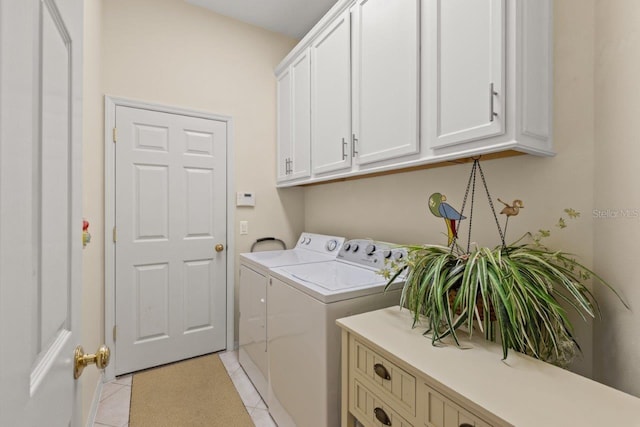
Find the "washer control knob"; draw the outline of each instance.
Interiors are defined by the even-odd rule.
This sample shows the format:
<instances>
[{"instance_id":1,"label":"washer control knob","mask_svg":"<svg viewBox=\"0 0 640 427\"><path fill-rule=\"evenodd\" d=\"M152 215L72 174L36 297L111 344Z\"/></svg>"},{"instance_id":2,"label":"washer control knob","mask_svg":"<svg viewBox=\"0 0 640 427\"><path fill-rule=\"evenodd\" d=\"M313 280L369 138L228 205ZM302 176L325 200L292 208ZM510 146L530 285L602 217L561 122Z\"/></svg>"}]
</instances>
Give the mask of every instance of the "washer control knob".
<instances>
[{"instance_id":1,"label":"washer control knob","mask_svg":"<svg viewBox=\"0 0 640 427\"><path fill-rule=\"evenodd\" d=\"M344 252L348 252L351 247L351 244L349 242L345 242L343 246L343 250Z\"/></svg>"},{"instance_id":2,"label":"washer control knob","mask_svg":"<svg viewBox=\"0 0 640 427\"><path fill-rule=\"evenodd\" d=\"M366 254L370 256L374 254L376 250L376 246L373 244L368 244L365 250Z\"/></svg>"},{"instance_id":3,"label":"washer control knob","mask_svg":"<svg viewBox=\"0 0 640 427\"><path fill-rule=\"evenodd\" d=\"M311 242L311 238L309 237L307 237L305 243L307 245L309 245Z\"/></svg>"},{"instance_id":4,"label":"washer control knob","mask_svg":"<svg viewBox=\"0 0 640 427\"><path fill-rule=\"evenodd\" d=\"M392 253L392 251L388 249L387 249L383 251L383 256L385 259L389 259L391 257Z\"/></svg>"},{"instance_id":5,"label":"washer control knob","mask_svg":"<svg viewBox=\"0 0 640 427\"><path fill-rule=\"evenodd\" d=\"M354 253L358 251L359 249L359 244L357 243L355 243L351 245L352 250Z\"/></svg>"},{"instance_id":6,"label":"washer control knob","mask_svg":"<svg viewBox=\"0 0 640 427\"><path fill-rule=\"evenodd\" d=\"M400 260L404 257L404 253L400 251L396 251L393 256L395 260Z\"/></svg>"},{"instance_id":7,"label":"washer control knob","mask_svg":"<svg viewBox=\"0 0 640 427\"><path fill-rule=\"evenodd\" d=\"M338 242L334 239L330 240L329 240L326 245L326 249L330 252L334 251L337 247L338 246Z\"/></svg>"}]
</instances>

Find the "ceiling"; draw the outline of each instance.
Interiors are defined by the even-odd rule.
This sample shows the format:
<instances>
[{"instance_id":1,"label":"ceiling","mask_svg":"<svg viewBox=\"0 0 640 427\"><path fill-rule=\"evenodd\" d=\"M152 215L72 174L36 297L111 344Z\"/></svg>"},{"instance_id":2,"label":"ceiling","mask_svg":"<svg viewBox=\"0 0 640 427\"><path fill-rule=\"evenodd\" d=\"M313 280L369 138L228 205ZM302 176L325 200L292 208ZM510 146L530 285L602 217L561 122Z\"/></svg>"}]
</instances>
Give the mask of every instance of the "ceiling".
<instances>
[{"instance_id":1,"label":"ceiling","mask_svg":"<svg viewBox=\"0 0 640 427\"><path fill-rule=\"evenodd\" d=\"M302 38L336 2L336 0L185 0L189 3L209 9L217 13L279 33L298 39Z\"/></svg>"}]
</instances>

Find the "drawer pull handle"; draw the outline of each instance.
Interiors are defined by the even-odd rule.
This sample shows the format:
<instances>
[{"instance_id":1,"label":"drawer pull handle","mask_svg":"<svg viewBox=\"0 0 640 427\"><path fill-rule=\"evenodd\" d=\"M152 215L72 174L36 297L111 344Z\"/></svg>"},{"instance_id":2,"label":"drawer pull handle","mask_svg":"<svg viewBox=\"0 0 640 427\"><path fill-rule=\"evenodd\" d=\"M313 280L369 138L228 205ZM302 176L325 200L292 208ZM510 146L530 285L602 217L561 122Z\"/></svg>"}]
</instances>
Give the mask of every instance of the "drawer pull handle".
<instances>
[{"instance_id":1,"label":"drawer pull handle","mask_svg":"<svg viewBox=\"0 0 640 427\"><path fill-rule=\"evenodd\" d=\"M376 419L384 425L388 426L392 426L390 419L386 413L382 408L378 407L374 408L374 412Z\"/></svg>"},{"instance_id":2,"label":"drawer pull handle","mask_svg":"<svg viewBox=\"0 0 640 427\"><path fill-rule=\"evenodd\" d=\"M374 370L376 374L380 377L385 380L391 380L391 377L388 371L382 364L378 363L374 365Z\"/></svg>"},{"instance_id":3,"label":"drawer pull handle","mask_svg":"<svg viewBox=\"0 0 640 427\"><path fill-rule=\"evenodd\" d=\"M463 423L458 426L460 427L474 427L474 426L468 423Z\"/></svg>"}]
</instances>

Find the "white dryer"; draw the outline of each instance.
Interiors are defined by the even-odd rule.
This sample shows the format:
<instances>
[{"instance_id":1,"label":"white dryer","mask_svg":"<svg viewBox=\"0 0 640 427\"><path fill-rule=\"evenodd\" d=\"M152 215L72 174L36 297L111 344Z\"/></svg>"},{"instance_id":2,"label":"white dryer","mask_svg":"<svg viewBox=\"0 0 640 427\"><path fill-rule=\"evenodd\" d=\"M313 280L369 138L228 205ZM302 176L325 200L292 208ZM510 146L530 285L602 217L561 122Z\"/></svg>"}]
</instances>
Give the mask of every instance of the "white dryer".
<instances>
[{"instance_id":1,"label":"white dryer","mask_svg":"<svg viewBox=\"0 0 640 427\"><path fill-rule=\"evenodd\" d=\"M399 259L407 255L405 250L369 240L360 239L345 242L336 260L319 263L273 268L267 292L269 304L267 310L269 358L269 385L267 403L270 413L279 427L332 427L340 425L340 361L341 345L340 332L335 322L339 318L399 304L402 283L398 281L385 292L386 280L378 272L384 265L385 259L394 258Z\"/></svg>"},{"instance_id":2,"label":"white dryer","mask_svg":"<svg viewBox=\"0 0 640 427\"><path fill-rule=\"evenodd\" d=\"M331 261L335 259L344 242L344 238L310 233L302 233L294 249L246 253L240 254L239 313L239 362L264 400L267 401L267 383L268 377L267 364L268 358L266 318L267 302L267 294L266 289L270 269L274 267Z\"/></svg>"}]
</instances>

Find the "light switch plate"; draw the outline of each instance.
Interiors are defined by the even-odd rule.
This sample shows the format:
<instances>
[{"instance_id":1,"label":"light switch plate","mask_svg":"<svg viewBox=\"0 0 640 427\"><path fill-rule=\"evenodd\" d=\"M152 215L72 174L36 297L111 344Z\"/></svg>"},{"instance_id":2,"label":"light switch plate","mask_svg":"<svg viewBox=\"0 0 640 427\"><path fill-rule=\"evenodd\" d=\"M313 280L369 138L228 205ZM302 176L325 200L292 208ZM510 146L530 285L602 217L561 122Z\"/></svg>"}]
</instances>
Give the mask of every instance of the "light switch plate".
<instances>
[{"instance_id":1,"label":"light switch plate","mask_svg":"<svg viewBox=\"0 0 640 427\"><path fill-rule=\"evenodd\" d=\"M247 235L248 233L248 221L240 221L240 235Z\"/></svg>"}]
</instances>

